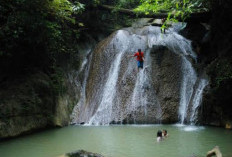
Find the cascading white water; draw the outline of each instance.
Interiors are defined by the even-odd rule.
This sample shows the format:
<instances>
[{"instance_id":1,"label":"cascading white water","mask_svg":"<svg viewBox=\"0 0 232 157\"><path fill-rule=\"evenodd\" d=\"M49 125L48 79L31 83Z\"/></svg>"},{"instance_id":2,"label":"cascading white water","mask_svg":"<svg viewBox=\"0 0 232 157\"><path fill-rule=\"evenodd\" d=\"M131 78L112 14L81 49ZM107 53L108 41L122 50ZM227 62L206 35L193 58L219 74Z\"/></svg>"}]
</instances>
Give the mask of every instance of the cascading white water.
<instances>
[{"instance_id":1,"label":"cascading white water","mask_svg":"<svg viewBox=\"0 0 232 157\"><path fill-rule=\"evenodd\" d=\"M100 125L98 124L104 125L108 124L111 122L112 110L113 101L115 97L116 88L115 88L118 78L118 74L120 69L120 65L122 57L125 52L123 49L117 56L114 61L110 68L107 81L104 87L102 100L96 112L90 120L88 124Z\"/></svg>"},{"instance_id":2,"label":"cascading white water","mask_svg":"<svg viewBox=\"0 0 232 157\"><path fill-rule=\"evenodd\" d=\"M191 64L184 56L182 59L182 78L181 90L180 97L181 95L180 102L179 112L180 120L181 124L183 124L185 119L187 115L187 112L190 101L194 90L194 86L196 82L197 78L196 73Z\"/></svg>"},{"instance_id":3,"label":"cascading white water","mask_svg":"<svg viewBox=\"0 0 232 157\"><path fill-rule=\"evenodd\" d=\"M131 104L128 109L132 111L136 111L137 107L142 106L144 109L145 116L147 112L146 106L147 102L147 95L143 95L147 93L144 93L143 89L147 87L144 87L147 82L145 81L148 81L146 77L145 72L144 70L140 70L137 75L138 75L137 78L135 85L135 87L132 95L132 100Z\"/></svg>"},{"instance_id":4,"label":"cascading white water","mask_svg":"<svg viewBox=\"0 0 232 157\"><path fill-rule=\"evenodd\" d=\"M102 95L100 102L96 111L92 117L90 119L87 124L90 125L106 125L110 123L113 119L113 114L112 116L114 102L116 94L116 87L120 70L120 67L121 61L127 48L127 44L126 43L127 41L124 42L125 38L123 31L119 30L116 35L117 37L112 41L114 49L118 52L114 58L115 58L112 63L110 67L105 85L104 84L102 92L101 97ZM121 47L116 47L116 45L119 46Z\"/></svg>"},{"instance_id":5,"label":"cascading white water","mask_svg":"<svg viewBox=\"0 0 232 157\"><path fill-rule=\"evenodd\" d=\"M188 109L192 107L191 121L195 121L199 104L203 89L207 85L203 82L198 85L199 92L195 90L197 79L197 75L191 63L196 59L196 54L192 51L191 42L180 35L175 31L179 29L168 29L165 34L161 33L160 27L148 26L136 29L132 28L117 31L112 37L105 41L101 48L105 46L105 49L99 49L94 56L94 61L91 67L89 79L85 78L83 88L87 87L89 91L83 89L83 95L73 112L76 112L73 122L79 123L84 122L90 125L107 125L113 122L118 123L122 122L135 123L158 123L164 118L168 119L167 111L171 111L174 116L179 115L180 122L183 123L188 117ZM145 56L144 69L136 73L136 61L133 59L128 59L127 55L132 54L140 48L145 52ZM177 60L177 64L172 61L163 60L165 61L155 59L160 54L152 49L161 46L168 48L163 53L168 57L172 56ZM166 68L173 65L181 70L169 71L170 74L163 74L162 67ZM169 109L169 103L175 106L172 110ZM173 87L172 85L173 78L177 82ZM160 87L165 84L165 87ZM161 77L157 79L154 77ZM153 54L151 55L151 50Z\"/></svg>"},{"instance_id":6,"label":"cascading white water","mask_svg":"<svg viewBox=\"0 0 232 157\"><path fill-rule=\"evenodd\" d=\"M89 71L89 64L91 61L92 55L90 54L92 50L90 48L88 51L87 49L86 57L85 57L83 62L82 63L81 67L79 71L79 74L83 72L84 70L84 80L83 80L80 92L80 99L77 105L75 106L74 107L73 111L70 117L71 117L71 122L72 124L76 123L78 117L77 114L80 113L80 108L85 104L86 98L86 87Z\"/></svg>"},{"instance_id":7,"label":"cascading white water","mask_svg":"<svg viewBox=\"0 0 232 157\"><path fill-rule=\"evenodd\" d=\"M176 33L178 32L166 31L169 33L165 34L162 34L161 32L157 34L150 34L148 40L148 45L151 49L153 45L154 46L158 46L161 45L166 47L173 52L178 54L184 57L188 57L189 56L195 60L196 60L196 55L192 50L191 46L191 42L190 41L186 39L182 36L178 34Z\"/></svg>"},{"instance_id":8,"label":"cascading white water","mask_svg":"<svg viewBox=\"0 0 232 157\"><path fill-rule=\"evenodd\" d=\"M142 107L144 110L144 114L146 118L147 115L147 105L154 104L156 104L158 109L156 113L153 113L157 116L154 116L158 119L160 119L162 112L160 105L153 90L151 80L151 66L152 64L150 56L150 51L147 51L146 53L144 65L144 68L140 70L137 74L137 77L134 89L132 94L132 98L131 103L128 104L127 109L129 111L136 112L136 111L138 107ZM133 115L134 119L134 123L136 124L136 115Z\"/></svg>"},{"instance_id":9,"label":"cascading white water","mask_svg":"<svg viewBox=\"0 0 232 157\"><path fill-rule=\"evenodd\" d=\"M151 47L155 45L160 45L168 47L171 51L180 55L182 59L182 77L180 95L179 115L180 121L183 125L185 119L187 115L188 106L190 102L194 90L194 86L195 84L197 79L197 75L191 63L188 59L189 55L192 59L196 60L196 55L192 50L191 46L191 42L175 32L170 32L167 34L163 34L155 35L150 35L149 38L148 43L149 47Z\"/></svg>"},{"instance_id":10,"label":"cascading white water","mask_svg":"<svg viewBox=\"0 0 232 157\"><path fill-rule=\"evenodd\" d=\"M193 104L192 108L192 112L190 118L191 125L192 124L194 124L197 118L198 112L198 107L200 106L202 99L203 92L204 88L208 85L208 80L204 79L200 79L200 81L198 87L196 88L195 95L194 95L192 104Z\"/></svg>"}]
</instances>

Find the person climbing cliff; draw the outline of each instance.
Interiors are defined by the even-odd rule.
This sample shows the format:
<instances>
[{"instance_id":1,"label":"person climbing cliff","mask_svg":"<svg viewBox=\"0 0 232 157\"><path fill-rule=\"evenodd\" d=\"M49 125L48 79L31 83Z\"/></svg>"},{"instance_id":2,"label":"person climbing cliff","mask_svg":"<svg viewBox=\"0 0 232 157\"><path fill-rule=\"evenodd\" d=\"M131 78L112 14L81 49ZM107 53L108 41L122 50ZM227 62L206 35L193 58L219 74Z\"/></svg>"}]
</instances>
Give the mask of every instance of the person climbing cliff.
<instances>
[{"instance_id":1,"label":"person climbing cliff","mask_svg":"<svg viewBox=\"0 0 232 157\"><path fill-rule=\"evenodd\" d=\"M145 60L144 56L144 52L141 51L141 49L138 49L138 53L137 51L134 55L129 55L129 57L137 57L137 61L138 71L139 73L139 68L143 69L143 63Z\"/></svg>"}]
</instances>

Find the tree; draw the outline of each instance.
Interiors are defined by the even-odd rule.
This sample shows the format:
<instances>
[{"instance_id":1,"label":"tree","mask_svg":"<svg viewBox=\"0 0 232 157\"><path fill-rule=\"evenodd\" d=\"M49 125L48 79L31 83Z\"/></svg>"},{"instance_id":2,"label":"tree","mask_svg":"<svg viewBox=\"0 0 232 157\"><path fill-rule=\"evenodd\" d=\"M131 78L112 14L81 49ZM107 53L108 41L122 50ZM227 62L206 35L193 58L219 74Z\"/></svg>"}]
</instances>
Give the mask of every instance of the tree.
<instances>
[{"instance_id":1,"label":"tree","mask_svg":"<svg viewBox=\"0 0 232 157\"><path fill-rule=\"evenodd\" d=\"M146 14L161 13L168 13L168 16L166 21L163 26L163 28L166 27L166 23L170 21L177 22L178 20L176 19L180 18L184 21L191 13L204 12L205 12L209 11L209 1L205 0L141 0L141 5L138 6L135 10L135 11L139 13L141 12Z\"/></svg>"},{"instance_id":2,"label":"tree","mask_svg":"<svg viewBox=\"0 0 232 157\"><path fill-rule=\"evenodd\" d=\"M52 64L55 56L60 53L71 53L76 51L75 47L79 32L80 24L78 23L73 15L79 14L83 11L84 7L82 4L77 1L71 2L67 0L4 0L0 4L0 45L0 53L1 67L5 67L9 73L9 68L11 68L18 72L25 69L44 66L46 68Z\"/></svg>"}]
</instances>

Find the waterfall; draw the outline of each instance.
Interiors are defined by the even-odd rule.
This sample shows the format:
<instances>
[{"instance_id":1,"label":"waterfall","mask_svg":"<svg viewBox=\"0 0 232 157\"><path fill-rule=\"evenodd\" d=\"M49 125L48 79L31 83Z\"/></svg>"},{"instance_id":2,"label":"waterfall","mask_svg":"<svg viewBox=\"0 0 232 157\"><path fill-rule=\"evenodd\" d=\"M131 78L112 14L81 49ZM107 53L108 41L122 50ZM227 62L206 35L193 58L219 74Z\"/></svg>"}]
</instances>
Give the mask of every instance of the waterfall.
<instances>
[{"instance_id":1,"label":"waterfall","mask_svg":"<svg viewBox=\"0 0 232 157\"><path fill-rule=\"evenodd\" d=\"M189 61L192 59L196 61L196 55L192 50L191 46L191 42L180 35L177 32L169 30L169 34L150 35L149 38L148 43L149 47L156 46L160 45L168 47L172 52L176 53L181 56L182 60L181 70L182 72L182 78L180 90L180 95L179 114L179 118L182 125L187 116L188 107L189 105L194 92L194 87L196 83L197 77L196 71L194 69L191 62ZM200 95L203 93L199 93Z\"/></svg>"},{"instance_id":2,"label":"waterfall","mask_svg":"<svg viewBox=\"0 0 232 157\"><path fill-rule=\"evenodd\" d=\"M142 69L138 72L136 81L134 89L132 95L132 99L130 104L128 105L127 110L130 111L136 112L136 111L138 107L142 107L144 111L144 115L146 118L147 114L147 106L154 103L155 104L158 106L157 112L153 114L156 114L156 118L158 119L157 123L158 121L159 123L162 112L160 105L152 87L151 78L151 67L152 63L150 57L150 51L147 51L146 54L145 59L146 61L144 65L144 69ZM134 121L135 125L136 123L136 115L133 115Z\"/></svg>"},{"instance_id":3,"label":"waterfall","mask_svg":"<svg viewBox=\"0 0 232 157\"><path fill-rule=\"evenodd\" d=\"M178 25L173 28L168 29L164 35L161 31L159 27L147 26L139 28L125 28L114 33L106 39L99 43L93 53L91 66L89 63L83 62L86 66L81 67L82 71L86 67L84 80L82 86L82 92L80 101L75 107L73 111L72 117L72 123L85 123L89 125L107 125L111 123L155 123L175 121L179 120L182 124L185 122L196 122L198 110L204 89L207 84L207 80L198 78L198 75L192 64L196 61L197 55L193 52L190 41L177 33L183 25ZM142 49L145 55L144 68L137 71L137 64L135 58L129 58L128 56L134 54L138 49ZM164 50L159 49L159 47L164 47Z\"/></svg>"},{"instance_id":4,"label":"waterfall","mask_svg":"<svg viewBox=\"0 0 232 157\"><path fill-rule=\"evenodd\" d=\"M80 109L84 106L86 99L86 86L89 72L90 64L92 58L92 54L91 53L92 49L88 49L86 55L86 57L85 57L83 62L82 63L81 67L78 73L79 73L80 76L82 72L84 72L84 76L83 79L84 77L82 84L80 92L80 98L79 102L75 105L72 113L70 117L71 117L71 123L74 124L78 121L77 118L78 118L77 114L81 113Z\"/></svg>"},{"instance_id":5,"label":"waterfall","mask_svg":"<svg viewBox=\"0 0 232 157\"><path fill-rule=\"evenodd\" d=\"M109 124L111 121L112 111L112 107L115 94L116 90L115 88L118 78L118 74L120 69L120 65L122 57L125 51L121 51L117 56L110 68L107 81L104 87L102 100L96 112L92 118L90 119L89 124L100 125L98 124L104 125Z\"/></svg>"},{"instance_id":6,"label":"waterfall","mask_svg":"<svg viewBox=\"0 0 232 157\"><path fill-rule=\"evenodd\" d=\"M204 79L200 79L199 85L198 86L196 90L196 92L193 98L193 102L191 103L193 103L191 116L190 119L191 124L194 124L196 122L198 114L198 107L200 106L202 99L203 92L204 88L208 85L208 80Z\"/></svg>"},{"instance_id":7,"label":"waterfall","mask_svg":"<svg viewBox=\"0 0 232 157\"><path fill-rule=\"evenodd\" d=\"M133 105L129 106L131 111L136 111L136 110L138 106L142 106L144 109L145 116L147 113L147 105L146 107L147 101L147 94L145 92L146 87L146 83L150 84L149 83L147 79L147 75L146 77L145 72L144 70L140 70L137 75L138 75L136 81L134 90L132 96L132 100L131 104Z\"/></svg>"},{"instance_id":8,"label":"waterfall","mask_svg":"<svg viewBox=\"0 0 232 157\"><path fill-rule=\"evenodd\" d=\"M179 114L181 124L183 124L185 119L187 115L187 112L190 101L194 90L194 86L196 82L197 78L196 73L191 64L185 57L183 57L182 67L182 78L183 76L181 87L181 91L180 95L181 97L180 101Z\"/></svg>"}]
</instances>

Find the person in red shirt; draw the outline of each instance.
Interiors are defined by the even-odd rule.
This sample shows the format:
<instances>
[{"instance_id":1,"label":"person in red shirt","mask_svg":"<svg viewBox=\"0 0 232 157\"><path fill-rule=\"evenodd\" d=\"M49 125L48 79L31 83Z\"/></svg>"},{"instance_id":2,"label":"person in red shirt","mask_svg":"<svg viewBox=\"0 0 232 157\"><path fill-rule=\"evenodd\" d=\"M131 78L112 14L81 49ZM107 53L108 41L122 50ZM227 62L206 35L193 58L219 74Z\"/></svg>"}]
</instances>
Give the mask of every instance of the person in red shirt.
<instances>
[{"instance_id":1,"label":"person in red shirt","mask_svg":"<svg viewBox=\"0 0 232 157\"><path fill-rule=\"evenodd\" d=\"M138 57L136 58L137 60L138 72L140 67L142 70L143 68L143 63L145 59L144 56L144 52L141 51L141 49L138 49L138 53L137 51L134 55L130 55L130 57Z\"/></svg>"}]
</instances>

